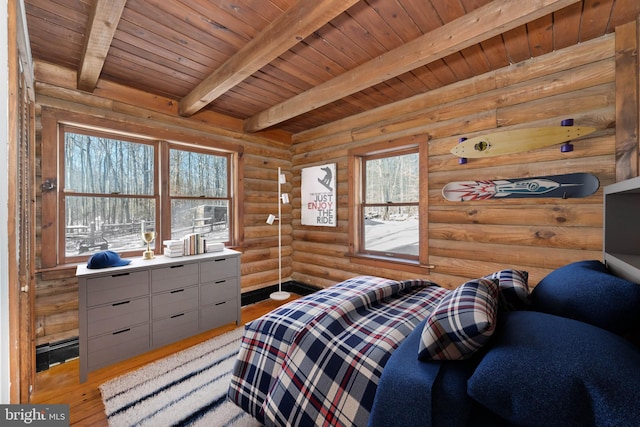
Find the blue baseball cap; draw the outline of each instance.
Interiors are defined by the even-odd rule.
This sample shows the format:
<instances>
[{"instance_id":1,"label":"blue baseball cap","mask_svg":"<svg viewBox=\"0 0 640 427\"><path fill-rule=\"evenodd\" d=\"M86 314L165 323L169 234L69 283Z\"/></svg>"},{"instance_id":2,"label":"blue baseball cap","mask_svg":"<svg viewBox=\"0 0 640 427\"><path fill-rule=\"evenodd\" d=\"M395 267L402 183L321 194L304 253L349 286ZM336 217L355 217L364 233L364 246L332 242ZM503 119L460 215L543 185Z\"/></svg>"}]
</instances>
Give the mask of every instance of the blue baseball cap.
<instances>
[{"instance_id":1,"label":"blue baseball cap","mask_svg":"<svg viewBox=\"0 0 640 427\"><path fill-rule=\"evenodd\" d=\"M96 269L122 266L130 264L132 260L121 259L119 255L112 251L102 251L96 253L90 257L88 261L87 268L92 269Z\"/></svg>"}]
</instances>

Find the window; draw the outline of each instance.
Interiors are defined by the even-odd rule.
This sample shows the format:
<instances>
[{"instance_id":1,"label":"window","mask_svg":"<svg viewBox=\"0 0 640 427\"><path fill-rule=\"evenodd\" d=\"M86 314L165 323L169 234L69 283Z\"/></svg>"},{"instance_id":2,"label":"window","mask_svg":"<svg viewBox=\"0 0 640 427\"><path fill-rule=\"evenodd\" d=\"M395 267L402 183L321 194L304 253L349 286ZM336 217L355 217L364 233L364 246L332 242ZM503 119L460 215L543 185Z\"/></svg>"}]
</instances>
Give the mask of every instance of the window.
<instances>
[{"instance_id":1,"label":"window","mask_svg":"<svg viewBox=\"0 0 640 427\"><path fill-rule=\"evenodd\" d=\"M426 162L426 151L415 145L390 149L386 146L380 150L377 146L360 148L350 153L350 175L355 182L350 183L350 233L351 255L358 258L373 260L379 265L381 261L411 265L422 265L426 259L426 211L427 198L426 183L420 180L427 175L420 172L426 169L420 166Z\"/></svg>"},{"instance_id":2,"label":"window","mask_svg":"<svg viewBox=\"0 0 640 427\"><path fill-rule=\"evenodd\" d=\"M230 201L228 184L229 180L229 161L228 156L170 148L169 164L171 219L171 239L178 239L188 233L196 233L206 234L207 240L227 242L230 240Z\"/></svg>"},{"instance_id":3,"label":"window","mask_svg":"<svg viewBox=\"0 0 640 427\"><path fill-rule=\"evenodd\" d=\"M42 170L42 212L43 224L57 224L57 227L42 227L42 248L58 247L58 251L42 251L42 267L52 267L59 264L84 261L95 252L108 249L126 256L139 256L146 247L141 236L144 231L156 231L156 238L151 245L157 253L162 253L162 241L170 239L178 239L192 233L200 233L207 241L223 243L228 246L239 245L241 221L236 221L238 194L237 184L242 148L228 143L220 143L220 147L213 147L214 141L200 137L194 137L194 141L177 142L166 139L153 139L148 135L116 132L94 124L98 119L87 118L93 126L64 124L58 115L43 111L43 128L58 129L57 138L46 137L43 129ZM153 135L154 129L141 128ZM165 131L162 136L173 136Z\"/></svg>"},{"instance_id":4,"label":"window","mask_svg":"<svg viewBox=\"0 0 640 427\"><path fill-rule=\"evenodd\" d=\"M143 248L141 233L145 231L155 231L159 204L157 185L156 152L154 145L132 139L126 140L103 133L92 132L63 125L61 131L63 150L62 187L60 205L64 214L64 249L65 259L109 249L120 253Z\"/></svg>"},{"instance_id":5,"label":"window","mask_svg":"<svg viewBox=\"0 0 640 427\"><path fill-rule=\"evenodd\" d=\"M419 165L417 152L397 155L395 154L379 156L363 157L362 161L363 165L362 169L363 193L360 214L363 226L361 229L362 253L417 259L419 248Z\"/></svg>"}]
</instances>

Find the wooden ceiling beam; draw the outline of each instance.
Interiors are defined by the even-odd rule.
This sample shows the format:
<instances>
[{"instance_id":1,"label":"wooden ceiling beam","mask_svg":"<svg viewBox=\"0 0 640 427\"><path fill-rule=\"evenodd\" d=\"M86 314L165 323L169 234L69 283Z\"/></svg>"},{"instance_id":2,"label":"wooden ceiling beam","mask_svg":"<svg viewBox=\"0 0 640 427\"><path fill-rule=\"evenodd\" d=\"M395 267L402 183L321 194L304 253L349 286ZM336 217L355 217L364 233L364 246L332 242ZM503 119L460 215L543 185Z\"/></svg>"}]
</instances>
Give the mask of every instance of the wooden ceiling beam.
<instances>
[{"instance_id":1,"label":"wooden ceiling beam","mask_svg":"<svg viewBox=\"0 0 640 427\"><path fill-rule=\"evenodd\" d=\"M580 0L534 0L519 3L515 8L513 0L495 0L455 20L393 50L383 54L343 74L244 120L244 129L248 132L255 132L285 121L377 84L481 42L556 11L579 1Z\"/></svg>"},{"instance_id":2,"label":"wooden ceiling beam","mask_svg":"<svg viewBox=\"0 0 640 427\"><path fill-rule=\"evenodd\" d=\"M127 0L100 0L95 2L92 9L85 38L85 43L78 71L77 86L81 90L92 92L95 88L104 64L109 49Z\"/></svg>"},{"instance_id":3,"label":"wooden ceiling beam","mask_svg":"<svg viewBox=\"0 0 640 427\"><path fill-rule=\"evenodd\" d=\"M179 113L184 116L192 115L245 79L297 44L306 37L357 2L359 0L300 0L298 3L282 14L214 72L206 78L179 102Z\"/></svg>"}]
</instances>

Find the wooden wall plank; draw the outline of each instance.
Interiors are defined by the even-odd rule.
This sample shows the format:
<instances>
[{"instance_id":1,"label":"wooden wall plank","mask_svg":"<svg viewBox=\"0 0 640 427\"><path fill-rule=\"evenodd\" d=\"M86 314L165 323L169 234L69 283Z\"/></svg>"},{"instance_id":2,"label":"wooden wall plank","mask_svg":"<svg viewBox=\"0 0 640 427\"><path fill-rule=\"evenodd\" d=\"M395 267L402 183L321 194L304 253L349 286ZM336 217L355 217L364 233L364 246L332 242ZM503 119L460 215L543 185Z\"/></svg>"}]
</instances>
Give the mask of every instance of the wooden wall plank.
<instances>
[{"instance_id":1,"label":"wooden wall plank","mask_svg":"<svg viewBox=\"0 0 640 427\"><path fill-rule=\"evenodd\" d=\"M610 15L614 0L584 0L583 5L583 11L582 22L580 26L580 41L586 41L604 34L607 29L607 23L603 20L599 19L599 17Z\"/></svg>"},{"instance_id":2,"label":"wooden wall plank","mask_svg":"<svg viewBox=\"0 0 640 427\"><path fill-rule=\"evenodd\" d=\"M609 26L608 31L610 32L615 30L619 26L628 22L629 22L629 17L638 16L640 13L640 3L636 0L616 0L613 8L613 12L610 18Z\"/></svg>"},{"instance_id":3,"label":"wooden wall plank","mask_svg":"<svg viewBox=\"0 0 640 427\"><path fill-rule=\"evenodd\" d=\"M616 179L619 181L638 176L639 172L638 158L640 101L638 52L638 24L634 21L616 28L616 42L615 46L616 56L615 64L616 68L616 117Z\"/></svg>"},{"instance_id":4,"label":"wooden wall plank","mask_svg":"<svg viewBox=\"0 0 640 427\"><path fill-rule=\"evenodd\" d=\"M554 51L553 38L553 15L547 15L526 24L528 34L529 44L529 49L533 57L535 57Z\"/></svg>"},{"instance_id":5,"label":"wooden wall plank","mask_svg":"<svg viewBox=\"0 0 640 427\"><path fill-rule=\"evenodd\" d=\"M563 226L568 223L572 227L602 227L602 208L591 204L584 206L575 204L559 206L554 204L550 205L536 205L528 206L526 211L522 211L521 205L508 205L492 206L488 201L483 204L475 204L468 206L457 204L443 205L432 208L429 212L430 222L441 224L481 224L504 225L517 225L536 224L542 226Z\"/></svg>"},{"instance_id":6,"label":"wooden wall plank","mask_svg":"<svg viewBox=\"0 0 640 427\"><path fill-rule=\"evenodd\" d=\"M554 29L553 33L554 43L554 48L558 50L574 45L579 42L579 33L582 8L582 3L576 3L554 13Z\"/></svg>"},{"instance_id":7,"label":"wooden wall plank","mask_svg":"<svg viewBox=\"0 0 640 427\"><path fill-rule=\"evenodd\" d=\"M594 227L582 227L578 230L574 227L558 226L516 225L468 224L442 224L431 222L429 226L429 239L462 241L469 243L468 248L460 254L466 254L466 258L474 257L474 243L491 243L505 245L527 245L539 247L575 249L594 251L599 250L602 246L602 229Z\"/></svg>"}]
</instances>

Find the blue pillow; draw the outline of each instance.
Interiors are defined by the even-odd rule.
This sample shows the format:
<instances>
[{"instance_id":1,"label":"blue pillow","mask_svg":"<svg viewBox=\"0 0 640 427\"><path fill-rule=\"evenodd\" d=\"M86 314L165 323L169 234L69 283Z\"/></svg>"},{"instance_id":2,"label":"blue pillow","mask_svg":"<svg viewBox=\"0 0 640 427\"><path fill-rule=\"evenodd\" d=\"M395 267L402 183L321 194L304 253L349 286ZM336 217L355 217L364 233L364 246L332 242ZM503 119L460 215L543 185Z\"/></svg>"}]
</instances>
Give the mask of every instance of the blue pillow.
<instances>
[{"instance_id":1,"label":"blue pillow","mask_svg":"<svg viewBox=\"0 0 640 427\"><path fill-rule=\"evenodd\" d=\"M594 426L623 426L638 425L640 412L640 350L621 337L591 325L570 319L532 311L515 311L501 314L490 347L468 382L468 393L475 400L499 416L517 425Z\"/></svg>"},{"instance_id":2,"label":"blue pillow","mask_svg":"<svg viewBox=\"0 0 640 427\"><path fill-rule=\"evenodd\" d=\"M569 318L589 323L623 336L640 325L640 285L612 275L602 262L594 260L576 262L557 269L547 275L531 292L531 309L537 311Z\"/></svg>"}]
</instances>

